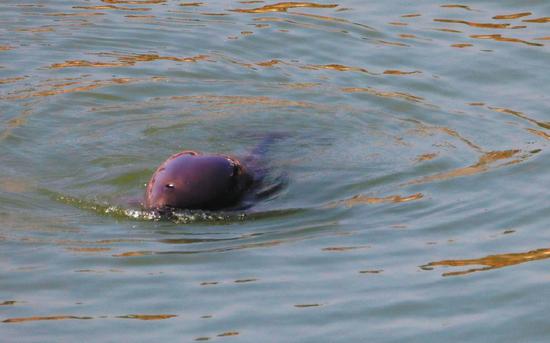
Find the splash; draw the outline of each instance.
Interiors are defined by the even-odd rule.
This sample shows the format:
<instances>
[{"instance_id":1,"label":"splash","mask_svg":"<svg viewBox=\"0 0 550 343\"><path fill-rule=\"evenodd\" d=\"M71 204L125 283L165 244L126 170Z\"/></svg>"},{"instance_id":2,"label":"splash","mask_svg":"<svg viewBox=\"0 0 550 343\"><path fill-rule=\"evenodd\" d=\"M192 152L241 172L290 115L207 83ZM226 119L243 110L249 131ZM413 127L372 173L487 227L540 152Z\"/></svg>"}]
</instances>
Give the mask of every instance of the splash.
<instances>
[{"instance_id":1,"label":"splash","mask_svg":"<svg viewBox=\"0 0 550 343\"><path fill-rule=\"evenodd\" d=\"M52 194L56 201L84 210L91 211L99 214L121 219L153 221L165 220L180 224L202 222L231 222L244 220L246 217L246 213L236 212L214 212L195 210L172 210L162 211L139 209L123 208L123 207L104 204L47 191L48 193Z\"/></svg>"}]
</instances>

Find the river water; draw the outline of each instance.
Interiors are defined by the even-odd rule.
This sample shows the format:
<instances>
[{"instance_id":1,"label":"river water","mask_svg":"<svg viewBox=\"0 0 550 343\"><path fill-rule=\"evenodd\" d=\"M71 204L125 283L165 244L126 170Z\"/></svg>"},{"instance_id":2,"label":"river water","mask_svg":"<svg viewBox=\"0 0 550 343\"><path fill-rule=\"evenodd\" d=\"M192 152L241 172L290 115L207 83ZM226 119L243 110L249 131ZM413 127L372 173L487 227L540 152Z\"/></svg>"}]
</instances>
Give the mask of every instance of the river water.
<instances>
[{"instance_id":1,"label":"river water","mask_svg":"<svg viewBox=\"0 0 550 343\"><path fill-rule=\"evenodd\" d=\"M0 7L0 330L4 342L114 341L351 342L547 342L550 336L547 300L550 295L550 138L549 87L550 5L549 1L465 1L459 4L430 1L406 3L350 0L334 2L203 1L194 3L170 0L4 0ZM281 138L274 141L267 154L268 181L285 180L278 191L243 212L186 212L170 220L158 220L138 206L151 173L169 156L185 148L241 156L275 131Z\"/></svg>"}]
</instances>

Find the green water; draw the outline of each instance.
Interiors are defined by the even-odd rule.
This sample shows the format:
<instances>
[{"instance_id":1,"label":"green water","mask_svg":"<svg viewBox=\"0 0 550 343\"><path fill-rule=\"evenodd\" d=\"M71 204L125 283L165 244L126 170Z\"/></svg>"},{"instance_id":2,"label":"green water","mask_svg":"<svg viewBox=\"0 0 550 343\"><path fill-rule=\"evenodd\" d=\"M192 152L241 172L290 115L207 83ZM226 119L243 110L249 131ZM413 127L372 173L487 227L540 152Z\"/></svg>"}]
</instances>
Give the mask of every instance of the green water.
<instances>
[{"instance_id":1,"label":"green water","mask_svg":"<svg viewBox=\"0 0 550 343\"><path fill-rule=\"evenodd\" d=\"M169 0L7 1L0 3L0 331L3 341L25 342L192 341L281 342L547 342L550 338L546 301L550 293L549 109L550 9L548 1L467 1L460 4L429 2L405 5L391 2L351 1L308 3L243 2L214 0L194 3ZM283 189L244 212L182 213L178 220L157 220L136 206L154 169L171 154L187 149L243 156L272 131L285 136L273 144L268 155L269 181L285 176Z\"/></svg>"}]
</instances>

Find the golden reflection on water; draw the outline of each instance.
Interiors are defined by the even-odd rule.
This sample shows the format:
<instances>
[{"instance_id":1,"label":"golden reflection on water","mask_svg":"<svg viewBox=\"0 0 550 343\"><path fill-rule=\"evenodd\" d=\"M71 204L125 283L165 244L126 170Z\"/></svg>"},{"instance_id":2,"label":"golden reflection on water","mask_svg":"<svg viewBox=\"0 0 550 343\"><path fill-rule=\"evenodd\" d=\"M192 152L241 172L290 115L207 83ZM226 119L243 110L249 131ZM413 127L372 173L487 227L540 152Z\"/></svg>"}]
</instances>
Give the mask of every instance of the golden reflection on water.
<instances>
[{"instance_id":1,"label":"golden reflection on water","mask_svg":"<svg viewBox=\"0 0 550 343\"><path fill-rule=\"evenodd\" d=\"M102 16L106 14L101 12L97 12L87 13L79 12L77 13L51 13L45 14L45 16L60 17L79 17L98 16Z\"/></svg>"},{"instance_id":2,"label":"golden reflection on water","mask_svg":"<svg viewBox=\"0 0 550 343\"><path fill-rule=\"evenodd\" d=\"M550 129L550 122L542 122L531 118L522 112L520 111L512 110L507 108L497 107L488 106L488 109L495 111L495 112L508 114L524 119L541 127L546 129Z\"/></svg>"},{"instance_id":3,"label":"golden reflection on water","mask_svg":"<svg viewBox=\"0 0 550 343\"><path fill-rule=\"evenodd\" d=\"M150 8L145 8L125 7L113 5L98 5L96 6L74 6L71 8L76 9L80 9L101 10L114 10L133 11L149 11L152 9Z\"/></svg>"},{"instance_id":4,"label":"golden reflection on water","mask_svg":"<svg viewBox=\"0 0 550 343\"><path fill-rule=\"evenodd\" d=\"M376 40L376 42L381 44L384 45L398 47L409 47L409 45L402 43L398 42L394 42L382 40Z\"/></svg>"},{"instance_id":5,"label":"golden reflection on water","mask_svg":"<svg viewBox=\"0 0 550 343\"><path fill-rule=\"evenodd\" d=\"M438 156L439 153L428 153L420 155L415 159L415 161L420 162L431 160Z\"/></svg>"},{"instance_id":6,"label":"golden reflection on water","mask_svg":"<svg viewBox=\"0 0 550 343\"><path fill-rule=\"evenodd\" d=\"M179 6L188 6L197 7L203 5L203 3L201 2L192 2L188 3L180 3Z\"/></svg>"},{"instance_id":7,"label":"golden reflection on water","mask_svg":"<svg viewBox=\"0 0 550 343\"><path fill-rule=\"evenodd\" d=\"M470 35L471 38L480 39L491 39L496 41L505 42L510 42L521 43L532 46L544 46L544 44L539 43L535 43L515 38L508 37L504 37L500 34L492 34L488 35Z\"/></svg>"},{"instance_id":8,"label":"golden reflection on water","mask_svg":"<svg viewBox=\"0 0 550 343\"><path fill-rule=\"evenodd\" d=\"M34 321L41 321L74 320L85 320L94 319L94 317L88 316L61 315L53 315L51 316L35 316L29 317L9 318L2 321L4 323L18 323ZM125 319L152 320L162 320L177 317L177 315L171 314L129 314L127 315L116 316L113 318ZM102 316L98 318L109 318L106 316Z\"/></svg>"},{"instance_id":9,"label":"golden reflection on water","mask_svg":"<svg viewBox=\"0 0 550 343\"><path fill-rule=\"evenodd\" d=\"M147 4L161 4L166 2L166 0L100 0L105 3L118 4L134 4L138 5Z\"/></svg>"},{"instance_id":10,"label":"golden reflection on water","mask_svg":"<svg viewBox=\"0 0 550 343\"><path fill-rule=\"evenodd\" d=\"M57 80L57 82L52 82L52 80L46 80L46 82L30 88L17 91L0 98L11 100L26 99L36 97L45 97L70 93L87 91L99 88L115 85L121 85L140 82L156 82L166 79L159 77L153 77L145 79L131 78L115 78L104 80L86 80L84 79L87 75L77 78L70 78L62 80Z\"/></svg>"},{"instance_id":11,"label":"golden reflection on water","mask_svg":"<svg viewBox=\"0 0 550 343\"><path fill-rule=\"evenodd\" d=\"M15 77L8 77L4 79L0 79L0 85L8 83L13 83L22 80L26 78L26 76L19 76Z\"/></svg>"},{"instance_id":12,"label":"golden reflection on water","mask_svg":"<svg viewBox=\"0 0 550 343\"><path fill-rule=\"evenodd\" d=\"M365 73L370 74L370 73L367 69L358 67L354 67L338 64L327 64L325 65L311 65L301 66L302 69L320 70L324 70L345 71L352 71Z\"/></svg>"},{"instance_id":13,"label":"golden reflection on water","mask_svg":"<svg viewBox=\"0 0 550 343\"><path fill-rule=\"evenodd\" d=\"M442 133L450 136L454 138L458 139L464 143L473 150L477 152L483 152L482 148L468 139L464 137L456 131L452 129L446 127L434 126L430 126L423 123L417 120L410 119L406 119L405 121L412 122L417 125L413 131L418 134L425 135L430 135L434 133Z\"/></svg>"},{"instance_id":14,"label":"golden reflection on water","mask_svg":"<svg viewBox=\"0 0 550 343\"><path fill-rule=\"evenodd\" d=\"M417 193L407 196L403 197L398 195L392 195L384 197L374 197L368 196L361 194L356 195L351 198L329 203L325 206L328 208L333 208L338 206L343 205L347 207L352 207L358 205L378 204L383 203L400 203L423 199L424 195L421 193Z\"/></svg>"},{"instance_id":15,"label":"golden reflection on water","mask_svg":"<svg viewBox=\"0 0 550 343\"><path fill-rule=\"evenodd\" d=\"M459 48L463 48L472 47L473 45L474 44L464 43L458 43L456 44L452 44L451 47Z\"/></svg>"},{"instance_id":16,"label":"golden reflection on water","mask_svg":"<svg viewBox=\"0 0 550 343\"><path fill-rule=\"evenodd\" d=\"M423 72L417 70L411 71L392 70L386 70L382 73L384 74L391 75L404 75L419 74Z\"/></svg>"},{"instance_id":17,"label":"golden reflection on water","mask_svg":"<svg viewBox=\"0 0 550 343\"><path fill-rule=\"evenodd\" d=\"M520 13L511 14L503 15L497 15L492 17L492 19L498 20L502 20L515 19L531 15L533 13L529 12L524 12Z\"/></svg>"},{"instance_id":18,"label":"golden reflection on water","mask_svg":"<svg viewBox=\"0 0 550 343\"><path fill-rule=\"evenodd\" d=\"M152 15L125 15L126 18L133 19L152 19L157 17L153 15Z\"/></svg>"},{"instance_id":19,"label":"golden reflection on water","mask_svg":"<svg viewBox=\"0 0 550 343\"><path fill-rule=\"evenodd\" d=\"M74 320L72 319L82 320L93 319L93 317L83 316L62 315L59 315L55 316L35 316L31 317L9 318L2 321L4 323L17 323L33 321L37 321L58 320Z\"/></svg>"},{"instance_id":20,"label":"golden reflection on water","mask_svg":"<svg viewBox=\"0 0 550 343\"><path fill-rule=\"evenodd\" d=\"M453 33L463 33L463 31L453 29L443 28L437 28L433 30L444 32Z\"/></svg>"},{"instance_id":21,"label":"golden reflection on water","mask_svg":"<svg viewBox=\"0 0 550 343\"><path fill-rule=\"evenodd\" d=\"M350 87L346 88L343 88L342 91L347 93L351 93L364 92L373 95L381 97L392 98L397 98L417 103L424 103L424 98L407 93L403 92L399 92L383 91L368 87L361 88L357 87Z\"/></svg>"},{"instance_id":22,"label":"golden reflection on water","mask_svg":"<svg viewBox=\"0 0 550 343\"><path fill-rule=\"evenodd\" d=\"M67 247L66 249L69 251L78 252L89 253L102 252L106 252L112 250L112 248L102 247Z\"/></svg>"},{"instance_id":23,"label":"golden reflection on water","mask_svg":"<svg viewBox=\"0 0 550 343\"><path fill-rule=\"evenodd\" d=\"M452 267L476 265L485 266L487 267L474 268L460 271L442 273L442 276L455 276L468 274L480 271L484 271L506 267L527 262L550 258L550 249L539 249L521 253L512 253L489 255L485 257L474 259L468 259L446 260L431 262L425 265L421 266L422 269L429 270L436 266L445 266Z\"/></svg>"},{"instance_id":24,"label":"golden reflection on water","mask_svg":"<svg viewBox=\"0 0 550 343\"><path fill-rule=\"evenodd\" d=\"M483 154L475 164L465 167L454 169L450 171L429 175L409 182L408 184L419 184L428 182L441 181L459 177L475 175L489 171L492 168L500 166L514 164L519 162L526 158L529 155L521 156L517 159L509 161L503 164L496 164L502 160L508 160L520 152L520 150L505 150L503 151L493 151Z\"/></svg>"},{"instance_id":25,"label":"golden reflection on water","mask_svg":"<svg viewBox=\"0 0 550 343\"><path fill-rule=\"evenodd\" d=\"M467 21L463 20L447 19L434 19L435 22L452 23L458 23L463 24L474 27L482 28L486 28L503 29L509 28L510 24L508 23L501 24L487 23L480 23Z\"/></svg>"},{"instance_id":26,"label":"golden reflection on water","mask_svg":"<svg viewBox=\"0 0 550 343\"><path fill-rule=\"evenodd\" d=\"M40 26L42 27L23 28L16 29L16 31L21 32L30 32L34 33L47 32L53 32L54 30L54 28L50 26Z\"/></svg>"},{"instance_id":27,"label":"golden reflection on water","mask_svg":"<svg viewBox=\"0 0 550 343\"><path fill-rule=\"evenodd\" d=\"M281 12L287 12L288 9L293 8L302 8L306 7L311 8L334 8L338 6L337 4L322 4L310 2L283 2L261 7L249 9L233 9L230 11L245 13L258 13Z\"/></svg>"},{"instance_id":28,"label":"golden reflection on water","mask_svg":"<svg viewBox=\"0 0 550 343\"><path fill-rule=\"evenodd\" d=\"M399 37L402 38L410 39L417 38L417 36L413 34L399 34Z\"/></svg>"},{"instance_id":29,"label":"golden reflection on water","mask_svg":"<svg viewBox=\"0 0 550 343\"><path fill-rule=\"evenodd\" d=\"M146 321L153 320L162 320L177 317L177 315L169 314L157 314L153 315L143 314L130 314L128 315L118 316L115 318L129 319L148 320Z\"/></svg>"},{"instance_id":30,"label":"golden reflection on water","mask_svg":"<svg viewBox=\"0 0 550 343\"><path fill-rule=\"evenodd\" d=\"M550 17L541 17L543 18L530 19L522 20L523 22L536 23L546 23L550 22Z\"/></svg>"},{"instance_id":31,"label":"golden reflection on water","mask_svg":"<svg viewBox=\"0 0 550 343\"><path fill-rule=\"evenodd\" d=\"M442 5L439 7L446 8L457 8L464 9L469 11L473 11L472 10L469 6L465 5L457 4L444 4L446 5Z\"/></svg>"},{"instance_id":32,"label":"golden reflection on water","mask_svg":"<svg viewBox=\"0 0 550 343\"><path fill-rule=\"evenodd\" d=\"M550 134L547 133L542 131L528 128L526 130L531 133L543 138L547 140L550 140Z\"/></svg>"},{"instance_id":33,"label":"golden reflection on water","mask_svg":"<svg viewBox=\"0 0 550 343\"><path fill-rule=\"evenodd\" d=\"M172 100L178 100L191 101L200 104L210 105L212 107L224 107L228 105L258 105L274 107L295 107L314 108L316 107L314 103L281 99L264 96L230 96L208 95L199 95L197 96L174 96L169 98Z\"/></svg>"},{"instance_id":34,"label":"golden reflection on water","mask_svg":"<svg viewBox=\"0 0 550 343\"><path fill-rule=\"evenodd\" d=\"M69 60L62 63L57 63L50 65L50 68L55 69L74 67L89 67L100 68L121 67L132 66L139 62L149 62L161 60L180 62L193 63L200 61L207 60L209 56L205 55L200 55L189 57L161 56L157 54L133 54L129 55L125 55L117 56L117 62L95 62L84 60ZM111 56L116 54L105 53L100 54L106 56Z\"/></svg>"}]
</instances>

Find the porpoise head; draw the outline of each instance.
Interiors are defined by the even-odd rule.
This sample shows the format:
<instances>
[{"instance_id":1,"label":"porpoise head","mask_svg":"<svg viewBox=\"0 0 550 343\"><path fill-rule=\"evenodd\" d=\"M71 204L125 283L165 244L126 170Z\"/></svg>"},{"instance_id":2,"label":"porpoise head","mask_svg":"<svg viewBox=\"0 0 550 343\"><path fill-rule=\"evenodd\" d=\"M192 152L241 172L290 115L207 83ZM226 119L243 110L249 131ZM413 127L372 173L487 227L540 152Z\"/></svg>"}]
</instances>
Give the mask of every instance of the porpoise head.
<instances>
[{"instance_id":1,"label":"porpoise head","mask_svg":"<svg viewBox=\"0 0 550 343\"><path fill-rule=\"evenodd\" d=\"M144 205L149 209L191 209L214 210L228 207L235 205L252 183L252 178L248 171L236 158L223 155L210 155L192 151L184 151L170 157L156 169L147 186Z\"/></svg>"}]
</instances>

